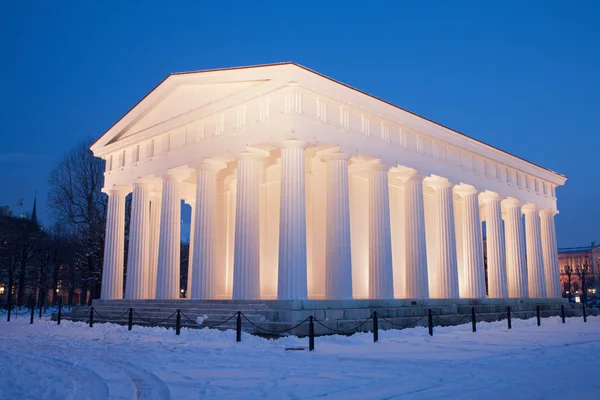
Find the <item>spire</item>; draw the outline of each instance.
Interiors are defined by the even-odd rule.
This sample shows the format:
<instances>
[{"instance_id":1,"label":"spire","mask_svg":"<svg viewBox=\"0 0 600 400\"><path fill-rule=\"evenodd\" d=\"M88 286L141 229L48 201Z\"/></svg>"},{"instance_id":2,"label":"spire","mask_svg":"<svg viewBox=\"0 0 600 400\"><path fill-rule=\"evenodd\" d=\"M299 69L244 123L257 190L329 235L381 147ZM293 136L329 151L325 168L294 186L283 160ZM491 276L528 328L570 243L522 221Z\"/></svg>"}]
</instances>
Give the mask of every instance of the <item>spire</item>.
<instances>
[{"instance_id":1,"label":"spire","mask_svg":"<svg viewBox=\"0 0 600 400\"><path fill-rule=\"evenodd\" d=\"M31 219L33 222L37 224L37 211L36 209L37 193L34 197L33 210L32 209Z\"/></svg>"}]
</instances>

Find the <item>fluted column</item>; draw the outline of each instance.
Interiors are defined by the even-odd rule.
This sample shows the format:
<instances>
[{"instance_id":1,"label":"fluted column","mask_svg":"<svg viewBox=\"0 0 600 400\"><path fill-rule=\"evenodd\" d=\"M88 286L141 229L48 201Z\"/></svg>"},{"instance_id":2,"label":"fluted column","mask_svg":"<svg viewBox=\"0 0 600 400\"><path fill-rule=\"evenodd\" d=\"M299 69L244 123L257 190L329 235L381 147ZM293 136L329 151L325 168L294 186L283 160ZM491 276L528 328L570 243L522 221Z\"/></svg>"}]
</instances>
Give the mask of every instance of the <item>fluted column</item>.
<instances>
[{"instance_id":1,"label":"fluted column","mask_svg":"<svg viewBox=\"0 0 600 400\"><path fill-rule=\"evenodd\" d=\"M459 289L461 298L486 298L484 261L483 258L483 246L481 222L480 217L478 192L474 187L466 185L460 185L455 188L455 192L461 196L462 226L462 232L463 236L462 240L463 262L462 274L459 278Z\"/></svg>"},{"instance_id":2,"label":"fluted column","mask_svg":"<svg viewBox=\"0 0 600 400\"><path fill-rule=\"evenodd\" d=\"M180 173L172 173L163 177L163 184L161 218L160 227L158 261L156 299L176 299L180 297L180 231L181 209L181 182L186 176Z\"/></svg>"},{"instance_id":3,"label":"fluted column","mask_svg":"<svg viewBox=\"0 0 600 400\"><path fill-rule=\"evenodd\" d=\"M424 299L429 297L427 263L426 237L425 228L423 192L423 176L419 175L415 172L404 175L405 187L405 213L406 221L405 230L406 272L406 298Z\"/></svg>"},{"instance_id":4,"label":"fluted column","mask_svg":"<svg viewBox=\"0 0 600 400\"><path fill-rule=\"evenodd\" d=\"M526 233L526 246L527 264L529 291L530 298L542 298L546 297L546 283L543 259L540 229L540 220L537 208L532 203L522 206L522 210L525 215Z\"/></svg>"},{"instance_id":5,"label":"fluted column","mask_svg":"<svg viewBox=\"0 0 600 400\"><path fill-rule=\"evenodd\" d=\"M542 248L544 267L546 282L546 293L548 298L562 298L562 292L560 284L560 275L555 227L554 218L557 212L554 210L548 209L544 209L539 212L540 218L541 235L542 241Z\"/></svg>"},{"instance_id":6,"label":"fluted column","mask_svg":"<svg viewBox=\"0 0 600 400\"><path fill-rule=\"evenodd\" d=\"M131 214L129 236L128 263L125 296L126 299L143 299L147 296L145 285L148 281L149 241L150 215L150 191L149 184L144 182L138 182L133 185L133 189L131 207Z\"/></svg>"},{"instance_id":7,"label":"fluted column","mask_svg":"<svg viewBox=\"0 0 600 400\"><path fill-rule=\"evenodd\" d=\"M160 236L160 224L162 197L162 191L153 191L150 195L150 226L149 241L150 239L149 255L148 270L146 286L146 299L155 299L156 295L157 270L158 262L159 234Z\"/></svg>"},{"instance_id":8,"label":"fluted column","mask_svg":"<svg viewBox=\"0 0 600 400\"><path fill-rule=\"evenodd\" d=\"M119 300L123 298L123 282L124 242L125 212L125 199L126 191L120 188L104 190L108 196L107 216L102 279L101 298L105 300Z\"/></svg>"},{"instance_id":9,"label":"fluted column","mask_svg":"<svg viewBox=\"0 0 600 400\"><path fill-rule=\"evenodd\" d=\"M501 199L496 193L490 192L486 192L481 195L482 200L485 204L486 226L486 237L488 277L488 297L493 298L508 298L508 293L507 284L505 246L505 239L502 227L502 220Z\"/></svg>"},{"instance_id":10,"label":"fluted column","mask_svg":"<svg viewBox=\"0 0 600 400\"><path fill-rule=\"evenodd\" d=\"M304 150L309 145L305 142L294 140L287 140L281 144L281 178L279 248L278 279L278 299L307 299L307 256L306 233L306 200Z\"/></svg>"},{"instance_id":11,"label":"fluted column","mask_svg":"<svg viewBox=\"0 0 600 400\"><path fill-rule=\"evenodd\" d=\"M195 231L196 209L196 200L194 199L186 203L190 205L191 212L190 213L190 223L189 242L188 265L188 277L186 289L186 298L191 299L192 294L192 290L194 279L194 272L193 263L195 251L194 247L195 239Z\"/></svg>"},{"instance_id":12,"label":"fluted column","mask_svg":"<svg viewBox=\"0 0 600 400\"><path fill-rule=\"evenodd\" d=\"M510 198L502 201L505 217L506 259L508 294L509 298L528 298L528 283L526 266L525 245L523 225L522 219L521 204L515 198Z\"/></svg>"},{"instance_id":13,"label":"fluted column","mask_svg":"<svg viewBox=\"0 0 600 400\"><path fill-rule=\"evenodd\" d=\"M196 194L194 228L193 257L192 267L193 277L190 295L192 299L214 299L216 295L216 220L217 172L225 166L215 162L206 162L196 168Z\"/></svg>"},{"instance_id":14,"label":"fluted column","mask_svg":"<svg viewBox=\"0 0 600 400\"><path fill-rule=\"evenodd\" d=\"M327 182L327 202L326 209L327 221L326 244L327 248L326 259L326 298L331 300L336 299L352 299L352 269L350 223L349 190L348 159L352 156L341 153L333 153L326 157L328 173Z\"/></svg>"},{"instance_id":15,"label":"fluted column","mask_svg":"<svg viewBox=\"0 0 600 400\"><path fill-rule=\"evenodd\" d=\"M262 155L245 151L238 157L237 178L236 205L234 243L234 274L232 299L237 300L260 299L260 272L259 265L260 261L259 250L260 239L259 214L259 172Z\"/></svg>"},{"instance_id":16,"label":"fluted column","mask_svg":"<svg viewBox=\"0 0 600 400\"><path fill-rule=\"evenodd\" d=\"M458 272L454 215L453 188L453 184L445 180L436 180L431 184L435 191L436 216L437 254L437 263L436 267L439 279L437 283L437 298L459 298Z\"/></svg>"}]
</instances>

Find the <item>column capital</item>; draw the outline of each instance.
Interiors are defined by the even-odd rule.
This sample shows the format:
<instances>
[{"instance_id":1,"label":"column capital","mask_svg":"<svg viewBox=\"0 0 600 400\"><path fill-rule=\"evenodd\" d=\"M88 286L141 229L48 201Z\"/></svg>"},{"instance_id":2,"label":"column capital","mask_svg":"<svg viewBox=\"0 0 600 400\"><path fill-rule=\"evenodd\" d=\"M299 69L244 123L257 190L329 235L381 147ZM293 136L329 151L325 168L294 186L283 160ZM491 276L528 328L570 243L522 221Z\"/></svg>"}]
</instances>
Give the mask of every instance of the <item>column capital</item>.
<instances>
[{"instance_id":1,"label":"column capital","mask_svg":"<svg viewBox=\"0 0 600 400\"><path fill-rule=\"evenodd\" d=\"M240 160L254 160L258 161L262 160L267 157L267 155L261 152L260 152L245 151L237 155L237 159Z\"/></svg>"},{"instance_id":2,"label":"column capital","mask_svg":"<svg viewBox=\"0 0 600 400\"><path fill-rule=\"evenodd\" d=\"M538 211L541 217L548 216L553 217L559 213L558 210L553 209L549 208L545 208Z\"/></svg>"},{"instance_id":3,"label":"column capital","mask_svg":"<svg viewBox=\"0 0 600 400\"><path fill-rule=\"evenodd\" d=\"M188 178L190 175L191 170L188 168L177 168L169 170L164 174L162 176L162 180L169 179L174 180L180 182Z\"/></svg>"},{"instance_id":4,"label":"column capital","mask_svg":"<svg viewBox=\"0 0 600 400\"><path fill-rule=\"evenodd\" d=\"M227 167L227 163L219 161L210 159L205 159L202 163L196 164L192 167L197 171L212 171L217 172Z\"/></svg>"},{"instance_id":5,"label":"column capital","mask_svg":"<svg viewBox=\"0 0 600 400\"><path fill-rule=\"evenodd\" d=\"M370 163L366 164L366 169L370 171L384 171L386 172L390 170L391 168L391 166L379 163Z\"/></svg>"},{"instance_id":6,"label":"column capital","mask_svg":"<svg viewBox=\"0 0 600 400\"><path fill-rule=\"evenodd\" d=\"M400 172L398 179L399 179L405 183L409 182L410 181L423 181L426 177L426 176L419 174L417 170L415 169L405 169Z\"/></svg>"},{"instance_id":7,"label":"column capital","mask_svg":"<svg viewBox=\"0 0 600 400\"><path fill-rule=\"evenodd\" d=\"M451 188L455 186L454 183L450 182L448 179L440 177L429 177L424 179L428 180L427 181L427 184L435 190L447 188Z\"/></svg>"},{"instance_id":8,"label":"column capital","mask_svg":"<svg viewBox=\"0 0 600 400\"><path fill-rule=\"evenodd\" d=\"M480 192L473 186L469 185L461 183L461 184L454 186L454 187L453 191L457 194L462 197L464 197L472 195L476 195Z\"/></svg>"},{"instance_id":9,"label":"column capital","mask_svg":"<svg viewBox=\"0 0 600 400\"><path fill-rule=\"evenodd\" d=\"M345 153L337 152L332 153L326 154L321 157L322 160L326 162L337 160L345 160L347 161L351 159L352 155Z\"/></svg>"},{"instance_id":10,"label":"column capital","mask_svg":"<svg viewBox=\"0 0 600 400\"><path fill-rule=\"evenodd\" d=\"M522 208L521 207L523 214L525 214L536 213L538 210L536 205L530 203L523 205Z\"/></svg>"},{"instance_id":11,"label":"column capital","mask_svg":"<svg viewBox=\"0 0 600 400\"><path fill-rule=\"evenodd\" d=\"M294 139L288 139L290 140L285 140L276 144L276 147L281 148L299 148L304 149L308 148L309 144L307 142Z\"/></svg>"},{"instance_id":12,"label":"column capital","mask_svg":"<svg viewBox=\"0 0 600 400\"><path fill-rule=\"evenodd\" d=\"M480 200L485 204L494 201L502 201L502 199L498 193L489 191L484 191L486 192L482 192L479 196Z\"/></svg>"},{"instance_id":13,"label":"column capital","mask_svg":"<svg viewBox=\"0 0 600 400\"><path fill-rule=\"evenodd\" d=\"M517 199L515 198L509 197L501 201L501 204L503 208L510 209L519 208L522 206L521 202Z\"/></svg>"},{"instance_id":14,"label":"column capital","mask_svg":"<svg viewBox=\"0 0 600 400\"><path fill-rule=\"evenodd\" d=\"M104 187L101 191L109 196L124 196L128 194L131 190L131 188L125 185L116 185L108 188Z\"/></svg>"}]
</instances>

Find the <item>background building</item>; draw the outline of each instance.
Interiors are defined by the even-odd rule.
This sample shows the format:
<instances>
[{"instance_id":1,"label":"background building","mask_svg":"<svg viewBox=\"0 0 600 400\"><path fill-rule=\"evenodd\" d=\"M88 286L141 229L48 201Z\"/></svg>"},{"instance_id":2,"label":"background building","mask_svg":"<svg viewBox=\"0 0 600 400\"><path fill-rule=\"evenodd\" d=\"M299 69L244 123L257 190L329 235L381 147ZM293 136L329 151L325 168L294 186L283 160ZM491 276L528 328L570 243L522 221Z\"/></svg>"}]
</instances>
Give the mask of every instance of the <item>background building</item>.
<instances>
[{"instance_id":1,"label":"background building","mask_svg":"<svg viewBox=\"0 0 600 400\"><path fill-rule=\"evenodd\" d=\"M568 297L574 299L581 297L585 294L587 298L596 298L600 291L600 248L593 241L589 246L581 247L559 249L559 261L561 276L561 284L563 297Z\"/></svg>"}]
</instances>

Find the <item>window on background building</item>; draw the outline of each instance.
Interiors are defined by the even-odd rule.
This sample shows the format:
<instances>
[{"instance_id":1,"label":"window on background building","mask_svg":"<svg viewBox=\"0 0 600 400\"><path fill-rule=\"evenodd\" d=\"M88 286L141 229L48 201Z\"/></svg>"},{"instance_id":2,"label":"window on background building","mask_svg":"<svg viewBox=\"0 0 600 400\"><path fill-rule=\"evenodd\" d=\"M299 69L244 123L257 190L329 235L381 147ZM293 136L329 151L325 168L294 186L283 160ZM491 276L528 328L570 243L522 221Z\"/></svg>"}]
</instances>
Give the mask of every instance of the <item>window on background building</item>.
<instances>
[{"instance_id":1,"label":"window on background building","mask_svg":"<svg viewBox=\"0 0 600 400\"><path fill-rule=\"evenodd\" d=\"M4 295L5 293L5 289L4 285L0 285L0 295Z\"/></svg>"}]
</instances>

